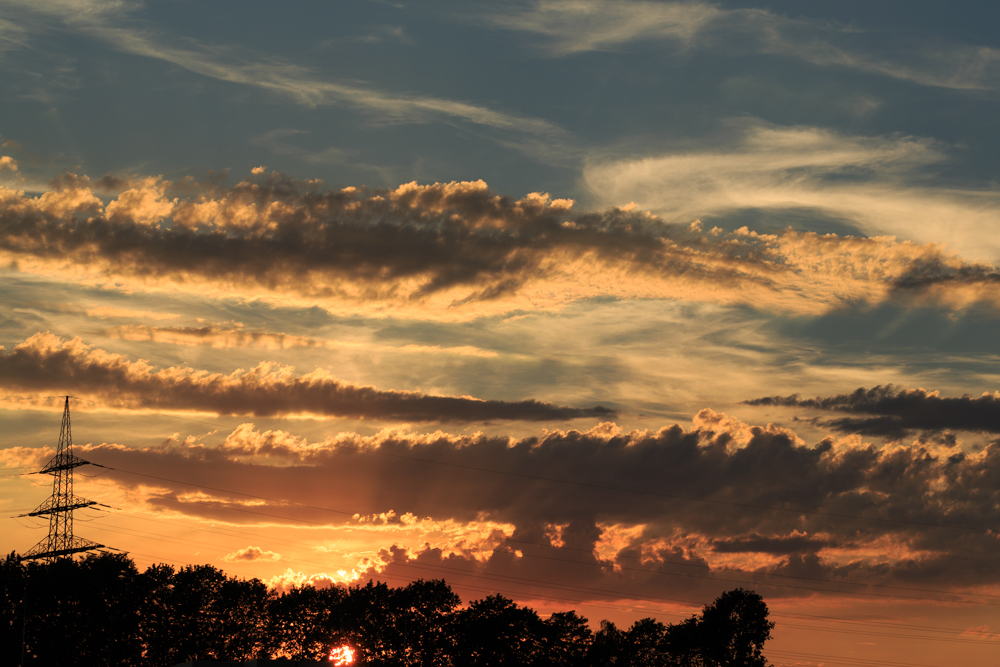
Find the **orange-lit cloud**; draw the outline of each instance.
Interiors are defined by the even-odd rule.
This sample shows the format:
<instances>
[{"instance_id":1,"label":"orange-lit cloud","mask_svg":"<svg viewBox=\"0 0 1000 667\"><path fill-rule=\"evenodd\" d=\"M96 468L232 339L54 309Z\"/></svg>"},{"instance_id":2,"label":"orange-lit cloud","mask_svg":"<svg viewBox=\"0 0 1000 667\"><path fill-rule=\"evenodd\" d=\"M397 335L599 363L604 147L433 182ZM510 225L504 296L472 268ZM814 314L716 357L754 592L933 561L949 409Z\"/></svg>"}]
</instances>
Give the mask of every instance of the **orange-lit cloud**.
<instances>
[{"instance_id":1,"label":"orange-lit cloud","mask_svg":"<svg viewBox=\"0 0 1000 667\"><path fill-rule=\"evenodd\" d=\"M241 327L208 326L200 327L151 327L143 325L122 325L110 329L105 332L109 337L136 341L150 341L192 346L204 345L216 348L254 348L271 350L305 348L342 349L348 347L362 347L361 343L326 340L288 334L245 330ZM364 343L365 350L391 349L403 352L452 354L461 356L498 357L496 352L466 345L447 347L411 344L392 347ZM97 309L87 310L89 315Z\"/></svg>"},{"instance_id":2,"label":"orange-lit cloud","mask_svg":"<svg viewBox=\"0 0 1000 667\"><path fill-rule=\"evenodd\" d=\"M250 546L238 550L223 557L226 562L255 561L274 562L281 559L281 555L271 551L267 551L255 546Z\"/></svg>"},{"instance_id":3,"label":"orange-lit cloud","mask_svg":"<svg viewBox=\"0 0 1000 667\"><path fill-rule=\"evenodd\" d=\"M319 573L308 575L301 572L297 572L289 567L283 574L277 575L271 578L266 582L269 587L274 589L278 592L285 592L293 588L307 585L315 587L320 589L332 587L345 580L341 576L324 573Z\"/></svg>"},{"instance_id":4,"label":"orange-lit cloud","mask_svg":"<svg viewBox=\"0 0 1000 667\"><path fill-rule=\"evenodd\" d=\"M101 318L125 318L155 320L168 320L180 318L180 314L159 312L153 311L106 307L96 307L86 309L86 314L88 317Z\"/></svg>"},{"instance_id":5,"label":"orange-lit cloud","mask_svg":"<svg viewBox=\"0 0 1000 667\"><path fill-rule=\"evenodd\" d=\"M485 421L501 419L528 420L559 420L608 416L614 412L604 407L578 408L559 406L534 400L513 401L481 400L469 397L435 396L413 391L384 390L342 382L321 369L296 377L293 367L263 362L254 368L237 370L227 375L178 366L156 370L143 360L132 362L124 356L89 347L78 338L67 341L48 333L36 334L7 353L0 350L0 380L5 394L68 392L88 396L112 408L212 412L222 415L303 415L372 418L407 421Z\"/></svg>"},{"instance_id":6,"label":"orange-lit cloud","mask_svg":"<svg viewBox=\"0 0 1000 667\"><path fill-rule=\"evenodd\" d=\"M574 212L571 202L537 194L518 200L497 196L482 181L426 185L408 184L392 190L319 191L315 183L297 183L275 174L227 188L155 181L117 184L128 189L104 207L85 177L65 176L39 198L0 188L0 256L24 271L59 275L65 279L131 289L176 290L322 306L332 312L441 319L460 319L520 310L552 309L587 297L682 299L744 305L785 312L817 314L848 306L873 305L894 299L962 308L977 303L998 306L996 267L970 263L934 244L922 245L880 237L858 238L787 231L762 235L744 228L732 233L666 224L647 214L615 208L600 212Z\"/></svg>"},{"instance_id":7,"label":"orange-lit cloud","mask_svg":"<svg viewBox=\"0 0 1000 667\"><path fill-rule=\"evenodd\" d=\"M945 591L989 591L1000 579L989 574L1000 551L1000 543L989 529L998 518L997 447L990 444L973 456L940 455L917 443L886 448L825 440L810 446L781 428L752 426L748 440L732 447L731 438L743 430L719 420L720 430L683 430L678 425L654 431L623 432L605 425L588 431L552 431L522 439L390 429L372 436L344 433L316 442L281 431L259 431L246 424L218 442L203 441L137 449L108 445L82 447L81 456L112 468L99 483L140 493L138 502L153 511L175 512L212 521L338 531L343 538L364 531L395 545L384 558L357 571L404 577L444 577L470 587L478 577L520 578L619 592L621 598L709 593L744 583L775 596L807 596L819 588L841 593L906 594L905 587L935 588ZM190 487L188 481L214 488Z\"/></svg>"}]
</instances>

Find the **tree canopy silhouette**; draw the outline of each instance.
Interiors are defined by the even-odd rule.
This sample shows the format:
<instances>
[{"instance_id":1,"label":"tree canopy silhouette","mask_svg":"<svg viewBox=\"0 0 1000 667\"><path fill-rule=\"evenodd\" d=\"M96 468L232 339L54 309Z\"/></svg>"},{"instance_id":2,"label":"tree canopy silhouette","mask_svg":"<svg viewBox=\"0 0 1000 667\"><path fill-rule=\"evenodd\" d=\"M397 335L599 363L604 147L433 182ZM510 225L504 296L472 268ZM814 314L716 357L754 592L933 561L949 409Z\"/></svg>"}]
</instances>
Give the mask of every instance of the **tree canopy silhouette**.
<instances>
[{"instance_id":1,"label":"tree canopy silhouette","mask_svg":"<svg viewBox=\"0 0 1000 667\"><path fill-rule=\"evenodd\" d=\"M319 661L329 657L331 649L349 643L359 664L380 666L463 667L547 666L564 667L766 667L762 649L775 625L767 620L768 609L760 595L740 588L724 593L700 613L672 626L650 618L640 619L625 631L604 620L596 634L575 611L553 613L547 619L501 595L491 595L464 606L444 580L418 580L397 589L382 583L316 589L309 585L278 593L257 579L237 579L210 565L153 565L141 573L126 555L92 554L80 560L62 559L52 563L21 563L13 553L0 562L0 664L27 667L59 667L79 664L165 667L191 660L241 661L272 658Z\"/></svg>"}]
</instances>

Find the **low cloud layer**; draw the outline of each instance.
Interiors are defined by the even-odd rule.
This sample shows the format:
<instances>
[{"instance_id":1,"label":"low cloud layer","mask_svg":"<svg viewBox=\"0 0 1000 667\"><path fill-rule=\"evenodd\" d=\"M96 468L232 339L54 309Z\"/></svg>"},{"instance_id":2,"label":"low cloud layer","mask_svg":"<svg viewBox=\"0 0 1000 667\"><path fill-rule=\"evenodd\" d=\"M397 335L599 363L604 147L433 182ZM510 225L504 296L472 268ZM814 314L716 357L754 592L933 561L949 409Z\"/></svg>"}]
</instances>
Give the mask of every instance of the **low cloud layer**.
<instances>
[{"instance_id":1,"label":"low cloud layer","mask_svg":"<svg viewBox=\"0 0 1000 667\"><path fill-rule=\"evenodd\" d=\"M747 405L793 407L849 413L863 416L839 418L823 421L824 426L843 432L894 438L900 438L915 431L938 432L949 430L988 433L1000 433L1000 392L986 393L978 397L964 396L955 398L941 397L939 392L922 389L908 389L886 385L867 389L862 387L849 394L803 399L797 395L764 397L746 401Z\"/></svg>"},{"instance_id":2,"label":"low cloud layer","mask_svg":"<svg viewBox=\"0 0 1000 667\"><path fill-rule=\"evenodd\" d=\"M131 289L187 291L222 297L260 298L300 305L321 305L332 312L429 319L462 319L514 311L558 308L576 300L593 297L680 299L753 306L783 312L817 314L844 307L898 299L962 308L978 302L997 306L996 266L970 263L934 244L921 245L882 237L858 238L788 231L762 235L744 228L728 233L720 229L703 230L700 224L671 225L631 207L576 213L571 202L536 193L518 201L496 195L482 181L421 186L413 183L391 190L320 191L315 183L295 182L274 173L228 187L155 179L121 180L109 176L96 183L70 174L54 183L52 190L36 197L0 187L0 258L22 271L52 275L79 282ZM932 265L936 279L919 281L913 278ZM110 191L118 196L105 204L96 194Z\"/></svg>"},{"instance_id":3,"label":"low cloud layer","mask_svg":"<svg viewBox=\"0 0 1000 667\"><path fill-rule=\"evenodd\" d=\"M293 367L263 362L254 368L225 375L183 367L155 369L143 360L132 362L124 356L89 347L78 338L68 341L48 333L36 334L7 353L0 350L0 380L3 395L18 396L27 393L69 393L93 399L113 408L209 412L221 415L245 415L266 416L305 415L406 421L469 422L500 420L561 420L604 417L615 412L604 407L578 408L559 406L534 400L514 401L482 400L469 397L435 396L413 391L384 390L342 382L321 369L296 377Z\"/></svg>"},{"instance_id":4,"label":"low cloud layer","mask_svg":"<svg viewBox=\"0 0 1000 667\"><path fill-rule=\"evenodd\" d=\"M773 596L802 596L822 592L944 599L952 593L1000 584L995 564L1000 548L991 527L1000 519L999 448L990 444L977 454L958 454L917 444L881 448L851 439L807 445L785 429L757 427L719 419L720 429L686 431L679 426L625 433L608 423L588 431L552 431L524 439L388 430L370 437L347 433L314 442L280 431L259 431L247 423L220 441L191 440L138 450L110 444L81 447L81 456L113 468L98 480L117 487L152 511L176 512L212 521L330 528L345 536L356 530L382 531L386 545L385 572L412 577L519 577L527 590L542 590L530 581L573 586L573 595L595 600L608 599L594 590L619 591L619 598L675 598L682 594L702 595L747 582ZM472 526L468 540L453 531L447 539L421 537L420 526L446 521ZM41 461L48 452L6 450L8 464ZM510 527L471 535L486 520ZM184 482L210 485L213 489L192 487Z\"/></svg>"}]
</instances>

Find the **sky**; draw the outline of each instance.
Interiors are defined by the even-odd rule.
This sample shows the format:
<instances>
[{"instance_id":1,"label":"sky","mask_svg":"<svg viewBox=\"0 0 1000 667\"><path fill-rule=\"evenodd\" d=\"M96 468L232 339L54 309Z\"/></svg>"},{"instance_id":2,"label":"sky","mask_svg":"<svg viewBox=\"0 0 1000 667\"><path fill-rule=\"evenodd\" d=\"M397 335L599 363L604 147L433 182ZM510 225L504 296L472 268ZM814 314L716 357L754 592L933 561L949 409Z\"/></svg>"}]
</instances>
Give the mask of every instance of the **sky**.
<instances>
[{"instance_id":1,"label":"sky","mask_svg":"<svg viewBox=\"0 0 1000 667\"><path fill-rule=\"evenodd\" d=\"M129 553L139 565L204 563L275 586L446 578L466 601L498 592L545 613L570 609L624 626L648 616L675 623L737 585L762 593L778 626L764 654L783 666L994 664L1000 655L1000 179L1000 8L989 2L687 2L616 0L542 0L531 2L145 2L129 0L0 0L0 481L4 517L29 512L48 498L52 478L34 474L56 451L64 396L70 396L74 453L98 465L76 469L75 493L103 505L76 512L75 534ZM0 550L23 553L45 536L46 522L5 518Z\"/></svg>"}]
</instances>

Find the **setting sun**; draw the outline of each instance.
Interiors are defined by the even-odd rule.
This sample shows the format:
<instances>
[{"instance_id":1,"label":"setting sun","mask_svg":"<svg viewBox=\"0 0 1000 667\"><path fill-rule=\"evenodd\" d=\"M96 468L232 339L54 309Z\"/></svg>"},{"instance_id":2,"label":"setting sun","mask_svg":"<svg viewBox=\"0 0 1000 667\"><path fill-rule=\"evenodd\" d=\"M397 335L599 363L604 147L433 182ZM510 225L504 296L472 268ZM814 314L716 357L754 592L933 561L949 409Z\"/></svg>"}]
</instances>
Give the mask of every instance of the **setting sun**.
<instances>
[{"instance_id":1,"label":"setting sun","mask_svg":"<svg viewBox=\"0 0 1000 667\"><path fill-rule=\"evenodd\" d=\"M345 644L334 648L331 651L328 659L333 665L340 666L344 666L353 664L355 659L355 652L350 646Z\"/></svg>"}]
</instances>

